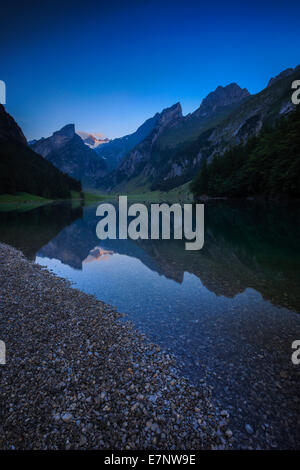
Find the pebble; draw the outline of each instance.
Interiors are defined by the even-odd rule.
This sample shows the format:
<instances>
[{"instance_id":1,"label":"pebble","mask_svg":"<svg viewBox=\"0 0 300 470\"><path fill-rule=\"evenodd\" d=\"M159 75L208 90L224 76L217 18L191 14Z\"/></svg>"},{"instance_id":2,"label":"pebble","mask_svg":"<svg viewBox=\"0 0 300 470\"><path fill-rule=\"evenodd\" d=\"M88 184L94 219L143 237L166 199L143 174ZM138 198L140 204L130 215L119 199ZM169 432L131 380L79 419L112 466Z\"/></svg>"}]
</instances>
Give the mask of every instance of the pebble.
<instances>
[{"instance_id":1,"label":"pebble","mask_svg":"<svg viewBox=\"0 0 300 470\"><path fill-rule=\"evenodd\" d=\"M69 283L24 257L21 251L0 243L0 322L1 340L6 341L8 365L1 370L1 399L4 404L1 419L0 449L129 449L212 449L221 444L226 448L232 448L229 434L218 437L219 424L227 415L221 415L211 402L209 389L204 381L196 389L182 376L172 355L163 351L135 329L131 323L118 320L121 316L115 309L92 296L70 287Z\"/></svg>"},{"instance_id":2,"label":"pebble","mask_svg":"<svg viewBox=\"0 0 300 470\"><path fill-rule=\"evenodd\" d=\"M253 435L254 431L250 424L246 424L245 427L246 432L251 435L252 433Z\"/></svg>"}]
</instances>

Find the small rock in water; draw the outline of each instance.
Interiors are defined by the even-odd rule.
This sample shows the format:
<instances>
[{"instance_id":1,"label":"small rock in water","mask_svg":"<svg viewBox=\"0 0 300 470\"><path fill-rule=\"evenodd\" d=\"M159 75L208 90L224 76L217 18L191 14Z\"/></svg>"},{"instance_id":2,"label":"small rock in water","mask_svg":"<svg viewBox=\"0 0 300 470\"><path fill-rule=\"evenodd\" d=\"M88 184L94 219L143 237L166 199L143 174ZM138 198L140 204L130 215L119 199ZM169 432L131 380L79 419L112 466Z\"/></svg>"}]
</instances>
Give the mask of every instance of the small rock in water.
<instances>
[{"instance_id":1,"label":"small rock in water","mask_svg":"<svg viewBox=\"0 0 300 470\"><path fill-rule=\"evenodd\" d=\"M280 373L281 378L288 378L288 374L287 371L282 370Z\"/></svg>"},{"instance_id":2,"label":"small rock in water","mask_svg":"<svg viewBox=\"0 0 300 470\"><path fill-rule=\"evenodd\" d=\"M254 433L253 429L250 424L246 424L245 427L246 432L251 435L252 434Z\"/></svg>"},{"instance_id":3,"label":"small rock in water","mask_svg":"<svg viewBox=\"0 0 300 470\"><path fill-rule=\"evenodd\" d=\"M66 423L69 423L72 419L73 418L72 414L68 413L64 413L61 415L61 419Z\"/></svg>"}]
</instances>

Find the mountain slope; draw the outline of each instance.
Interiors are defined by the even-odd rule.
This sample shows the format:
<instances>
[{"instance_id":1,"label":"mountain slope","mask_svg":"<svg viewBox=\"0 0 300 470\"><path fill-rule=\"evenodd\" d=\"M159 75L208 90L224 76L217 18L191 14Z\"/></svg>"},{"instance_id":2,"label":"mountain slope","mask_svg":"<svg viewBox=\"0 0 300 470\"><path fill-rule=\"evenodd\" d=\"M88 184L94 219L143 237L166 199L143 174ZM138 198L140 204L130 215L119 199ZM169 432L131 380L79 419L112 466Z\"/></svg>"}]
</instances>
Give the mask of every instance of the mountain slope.
<instances>
[{"instance_id":1,"label":"mountain slope","mask_svg":"<svg viewBox=\"0 0 300 470\"><path fill-rule=\"evenodd\" d=\"M131 150L123 159L116 170L110 174L106 181L106 185L112 187L119 185L125 182L126 184L130 179L134 178L138 175L142 175L143 169L151 157L152 151L165 128L175 121L182 117L182 112L180 103L177 103L169 108L164 109L160 114L156 115L156 121L152 130L149 135ZM143 185L140 180L140 185Z\"/></svg>"},{"instance_id":2,"label":"mountain slope","mask_svg":"<svg viewBox=\"0 0 300 470\"><path fill-rule=\"evenodd\" d=\"M186 139L190 140L194 134L198 135L208 128L214 126L219 122L241 103L245 101L250 95L246 89L241 89L237 84L233 83L225 87L220 86L203 100L200 106L194 113L187 116L182 116L181 105L178 103L162 112L151 134L127 154L118 167L112 178L108 178L108 182L113 186L117 186L116 190L121 190L127 182L126 189L140 188L149 185L153 179L155 180L165 162L169 160L169 156L173 154L177 148L174 144L182 141ZM157 156L165 154L164 161L159 162ZM174 176L178 176L176 166L173 169ZM171 146L167 145L171 138ZM154 166L150 165L153 159Z\"/></svg>"},{"instance_id":3,"label":"mountain slope","mask_svg":"<svg viewBox=\"0 0 300 470\"><path fill-rule=\"evenodd\" d=\"M38 140L31 145L32 149L41 155L62 171L75 178L81 180L83 185L88 186L94 186L97 179L105 175L107 171L105 160L99 156L83 142L82 138L76 134L74 124L68 124L58 131L54 132L52 136Z\"/></svg>"},{"instance_id":4,"label":"mountain slope","mask_svg":"<svg viewBox=\"0 0 300 470\"><path fill-rule=\"evenodd\" d=\"M195 176L201 167L201 163L205 158L209 164L216 154L222 155L233 146L243 144L250 138L258 134L264 125L273 125L281 117L292 111L295 107L291 101L291 83L300 78L300 65L291 73L279 75L263 90L259 93L246 98L239 106L217 125L203 131L195 141L182 143L174 148L157 148L153 151L147 167L143 169L145 175L144 180L153 189L168 190L186 182Z\"/></svg>"},{"instance_id":5,"label":"mountain slope","mask_svg":"<svg viewBox=\"0 0 300 470\"><path fill-rule=\"evenodd\" d=\"M300 198L300 107L281 120L273 127L263 129L258 136L250 138L245 145L233 147L221 157L215 157L208 167L204 159L200 173L192 183L191 188L196 198L202 195L235 197L258 196L278 197L280 196Z\"/></svg>"},{"instance_id":6,"label":"mountain slope","mask_svg":"<svg viewBox=\"0 0 300 470\"><path fill-rule=\"evenodd\" d=\"M69 198L71 189L81 191L81 183L62 173L49 162L28 147L26 139L22 131L11 116L7 113L2 105L0 105L0 194L13 194L17 192L24 192L48 198Z\"/></svg>"},{"instance_id":7,"label":"mountain slope","mask_svg":"<svg viewBox=\"0 0 300 470\"><path fill-rule=\"evenodd\" d=\"M111 171L115 169L121 161L124 156L137 145L148 136L155 126L160 115L157 113L152 117L147 120L133 133L120 138L113 139L109 143L100 145L96 150L99 155L105 159L107 166L108 170Z\"/></svg>"},{"instance_id":8,"label":"mountain slope","mask_svg":"<svg viewBox=\"0 0 300 470\"><path fill-rule=\"evenodd\" d=\"M192 113L182 117L166 128L160 137L159 143L161 148L172 148L183 142L195 140L200 134L209 128L216 126L220 122L249 97L251 96L247 89L241 89L236 83L232 83L224 87L218 86L216 90L210 93L203 99L199 108Z\"/></svg>"}]
</instances>

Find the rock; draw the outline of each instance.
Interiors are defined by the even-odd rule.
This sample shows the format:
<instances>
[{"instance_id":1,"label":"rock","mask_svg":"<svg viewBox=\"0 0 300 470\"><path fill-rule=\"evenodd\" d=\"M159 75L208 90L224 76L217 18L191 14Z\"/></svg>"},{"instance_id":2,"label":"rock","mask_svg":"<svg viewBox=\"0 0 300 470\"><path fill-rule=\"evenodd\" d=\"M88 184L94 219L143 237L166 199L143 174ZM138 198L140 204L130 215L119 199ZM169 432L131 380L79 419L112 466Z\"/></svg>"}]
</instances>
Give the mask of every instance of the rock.
<instances>
[{"instance_id":1,"label":"rock","mask_svg":"<svg viewBox=\"0 0 300 470\"><path fill-rule=\"evenodd\" d=\"M284 379L288 378L288 372L284 370L283 370L279 372L281 373L280 374L281 378L286 378Z\"/></svg>"},{"instance_id":2,"label":"rock","mask_svg":"<svg viewBox=\"0 0 300 470\"><path fill-rule=\"evenodd\" d=\"M245 427L246 432L251 435L255 432L254 431L250 424L246 424Z\"/></svg>"},{"instance_id":3,"label":"rock","mask_svg":"<svg viewBox=\"0 0 300 470\"><path fill-rule=\"evenodd\" d=\"M1 448L10 450L12 442L17 449L75 449L79 448L124 449L156 448L185 449L212 448L220 443L216 436L219 423L222 419L208 397L206 385L199 385L197 389L188 383L176 368L173 355L163 353L129 324L117 321L118 315L111 315L112 309L95 298L69 286L67 282L28 260L19 251L0 243L0 330L6 334L14 359L1 378L1 399L4 403L0 440ZM228 447L228 436L220 436L221 444Z\"/></svg>"},{"instance_id":4,"label":"rock","mask_svg":"<svg viewBox=\"0 0 300 470\"><path fill-rule=\"evenodd\" d=\"M61 415L61 419L66 423L69 423L71 420L72 422L73 416L72 414L67 412L68 413L64 413Z\"/></svg>"},{"instance_id":5,"label":"rock","mask_svg":"<svg viewBox=\"0 0 300 470\"><path fill-rule=\"evenodd\" d=\"M80 441L79 444L80 447L85 446L87 443L87 439L85 435L81 435Z\"/></svg>"}]
</instances>

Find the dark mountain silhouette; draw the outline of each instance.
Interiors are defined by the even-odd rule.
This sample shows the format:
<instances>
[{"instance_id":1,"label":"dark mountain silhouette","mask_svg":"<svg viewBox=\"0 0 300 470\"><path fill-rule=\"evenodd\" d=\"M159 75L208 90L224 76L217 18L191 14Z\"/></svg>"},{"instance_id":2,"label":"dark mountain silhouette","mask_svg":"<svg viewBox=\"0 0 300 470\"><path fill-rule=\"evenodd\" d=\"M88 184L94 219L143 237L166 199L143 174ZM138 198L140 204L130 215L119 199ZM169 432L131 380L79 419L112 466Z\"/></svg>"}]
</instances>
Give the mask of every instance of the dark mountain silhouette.
<instances>
[{"instance_id":1,"label":"dark mountain silhouette","mask_svg":"<svg viewBox=\"0 0 300 470\"><path fill-rule=\"evenodd\" d=\"M81 183L59 171L56 167L30 148L22 131L12 117L7 113L2 105L0 105L0 194L14 194L18 192L24 192L48 198L70 198L70 190L81 191Z\"/></svg>"}]
</instances>

